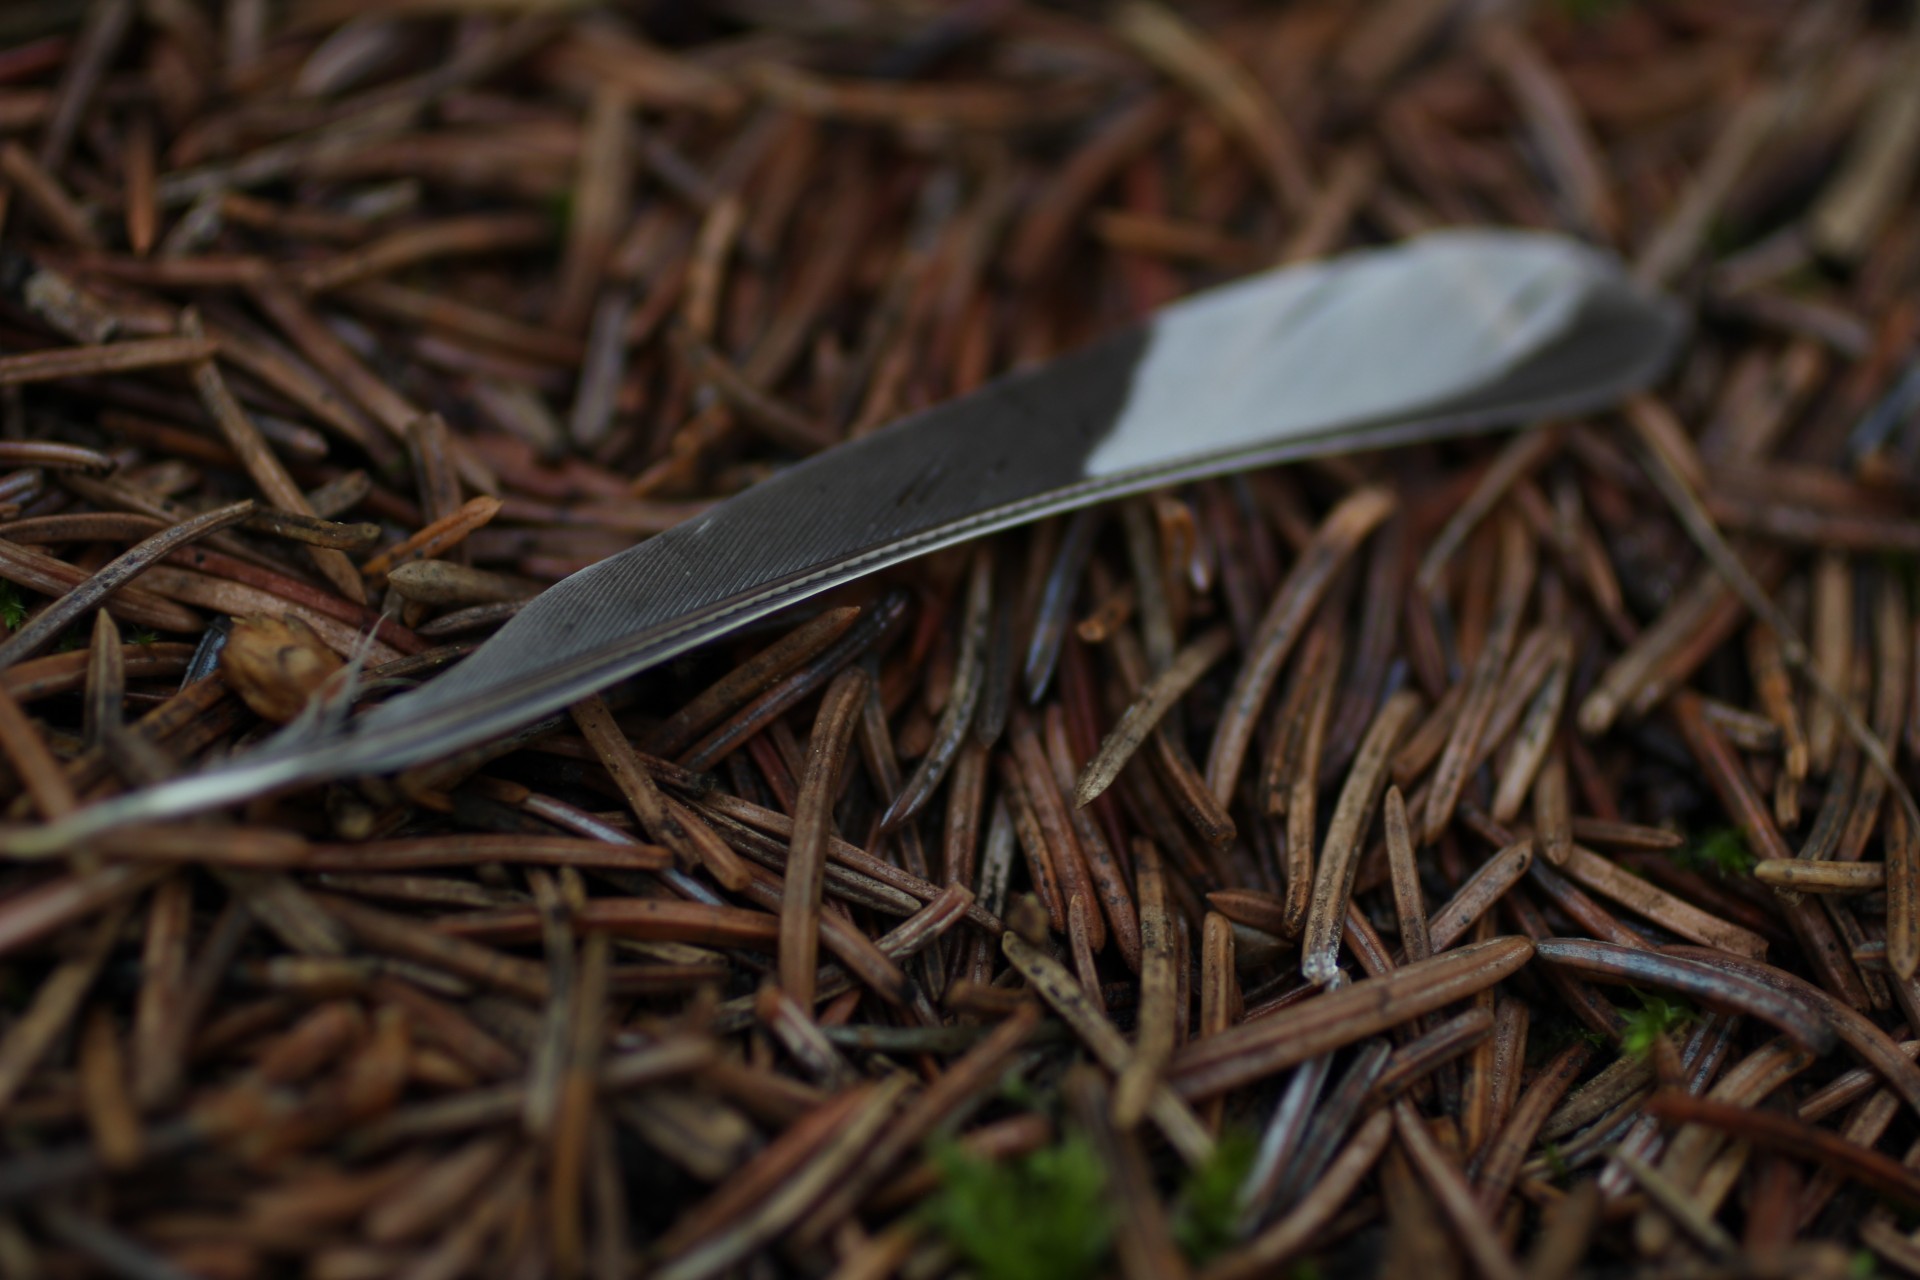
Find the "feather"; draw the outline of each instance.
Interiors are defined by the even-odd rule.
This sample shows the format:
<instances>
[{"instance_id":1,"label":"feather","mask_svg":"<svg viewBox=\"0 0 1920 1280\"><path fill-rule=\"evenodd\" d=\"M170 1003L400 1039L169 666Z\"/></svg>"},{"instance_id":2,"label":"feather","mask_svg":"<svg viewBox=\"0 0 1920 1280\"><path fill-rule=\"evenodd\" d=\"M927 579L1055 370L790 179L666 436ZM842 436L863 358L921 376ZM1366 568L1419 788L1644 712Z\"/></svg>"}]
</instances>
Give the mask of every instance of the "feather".
<instances>
[{"instance_id":1,"label":"feather","mask_svg":"<svg viewBox=\"0 0 1920 1280\"><path fill-rule=\"evenodd\" d=\"M810 458L672 530L577 573L540 595L470 657L431 682L321 735L308 726L215 769L91 807L33 837L63 844L117 823L193 812L302 782L398 770L507 732L736 627L856 577L948 545L1109 498L1246 467L1443 436L1601 408L1660 376L1687 328L1677 304L1632 285L1611 256L1561 237L1533 232L1457 230L1250 277L1165 308L1142 326Z\"/></svg>"}]
</instances>

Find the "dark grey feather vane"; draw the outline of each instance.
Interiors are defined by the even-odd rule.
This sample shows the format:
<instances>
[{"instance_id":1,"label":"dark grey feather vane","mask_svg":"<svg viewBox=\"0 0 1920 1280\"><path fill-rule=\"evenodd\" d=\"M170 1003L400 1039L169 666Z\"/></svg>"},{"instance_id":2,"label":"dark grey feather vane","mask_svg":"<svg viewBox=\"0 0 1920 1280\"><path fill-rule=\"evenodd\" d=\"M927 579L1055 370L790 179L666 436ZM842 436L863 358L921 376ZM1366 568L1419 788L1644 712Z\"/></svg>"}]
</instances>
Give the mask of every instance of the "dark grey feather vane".
<instances>
[{"instance_id":1,"label":"dark grey feather vane","mask_svg":"<svg viewBox=\"0 0 1920 1280\"><path fill-rule=\"evenodd\" d=\"M1521 232L1458 231L1254 277L1168 307L1146 325L809 459L698 517L556 584L450 672L327 733L289 733L226 765L89 808L41 834L60 843L121 822L197 811L296 783L401 769L507 732L775 609L912 556L1099 500L1238 468L1416 440L1599 408L1651 382L1667 365L1686 330L1679 308L1630 284L1613 258L1556 236Z\"/></svg>"}]
</instances>

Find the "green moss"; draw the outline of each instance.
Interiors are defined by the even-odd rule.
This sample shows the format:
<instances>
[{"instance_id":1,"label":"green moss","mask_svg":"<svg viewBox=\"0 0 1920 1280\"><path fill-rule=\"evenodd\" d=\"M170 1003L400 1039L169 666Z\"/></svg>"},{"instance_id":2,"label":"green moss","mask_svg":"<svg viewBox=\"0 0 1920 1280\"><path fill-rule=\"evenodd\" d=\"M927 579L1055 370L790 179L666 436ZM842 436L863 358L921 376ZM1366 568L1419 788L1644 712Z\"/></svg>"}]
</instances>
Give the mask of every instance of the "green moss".
<instances>
[{"instance_id":1,"label":"green moss","mask_svg":"<svg viewBox=\"0 0 1920 1280\"><path fill-rule=\"evenodd\" d=\"M1756 860L1741 832L1732 828L1724 828L1708 833L1693 845L1676 852L1675 858L1683 867L1700 872L1710 872L1724 879L1749 875Z\"/></svg>"},{"instance_id":2,"label":"green moss","mask_svg":"<svg viewBox=\"0 0 1920 1280\"><path fill-rule=\"evenodd\" d=\"M1051 1110L1051 1101L1017 1070L1009 1070L1000 1078L996 1093L1001 1099L1021 1110Z\"/></svg>"},{"instance_id":3,"label":"green moss","mask_svg":"<svg viewBox=\"0 0 1920 1280\"><path fill-rule=\"evenodd\" d=\"M1225 1133L1207 1162L1189 1173L1177 1203L1173 1227L1176 1239L1186 1255L1196 1263L1206 1263L1235 1242L1240 1192L1258 1151L1255 1137L1242 1129Z\"/></svg>"},{"instance_id":4,"label":"green moss","mask_svg":"<svg viewBox=\"0 0 1920 1280\"><path fill-rule=\"evenodd\" d=\"M1657 1039L1663 1035L1691 1024L1698 1016L1695 1010L1683 1002L1634 991L1642 1006L1637 1010L1622 1012L1625 1024L1620 1041L1622 1051L1634 1057L1644 1058L1650 1053Z\"/></svg>"},{"instance_id":5,"label":"green moss","mask_svg":"<svg viewBox=\"0 0 1920 1280\"><path fill-rule=\"evenodd\" d=\"M16 586L9 582L0 582L0 620L10 630L16 630L24 624L28 615L28 609Z\"/></svg>"},{"instance_id":6,"label":"green moss","mask_svg":"<svg viewBox=\"0 0 1920 1280\"><path fill-rule=\"evenodd\" d=\"M1110 1251L1114 1220L1106 1196L1106 1174L1090 1144L1079 1135L1070 1135L1056 1145L1015 1160L996 1162L975 1156L952 1144L935 1147L933 1155L943 1174L942 1186L924 1209L927 1219L982 1280L1070 1280L1093 1275Z\"/></svg>"}]
</instances>

